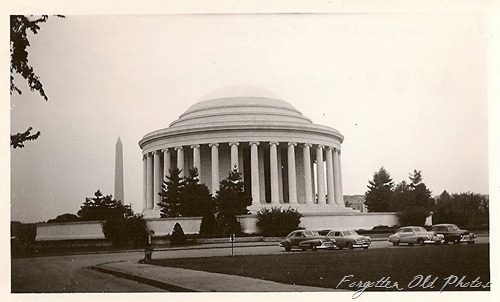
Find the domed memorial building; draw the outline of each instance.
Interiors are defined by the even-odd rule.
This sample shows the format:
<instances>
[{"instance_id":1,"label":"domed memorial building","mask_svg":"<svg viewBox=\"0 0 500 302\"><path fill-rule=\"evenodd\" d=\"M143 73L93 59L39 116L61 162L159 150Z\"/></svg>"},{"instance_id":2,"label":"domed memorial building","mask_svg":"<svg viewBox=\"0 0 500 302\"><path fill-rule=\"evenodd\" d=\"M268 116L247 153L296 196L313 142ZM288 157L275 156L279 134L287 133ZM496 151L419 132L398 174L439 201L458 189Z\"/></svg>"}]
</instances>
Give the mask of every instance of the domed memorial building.
<instances>
[{"instance_id":1,"label":"domed memorial building","mask_svg":"<svg viewBox=\"0 0 500 302\"><path fill-rule=\"evenodd\" d=\"M219 187L219 182L226 177L234 166L242 173L245 191L251 192L252 204L248 209L254 214L264 207L278 206L295 208L301 213L319 213L352 212L352 208L346 208L343 201L341 162L341 147L344 137L340 132L332 128L315 124L290 104L263 90L241 91L235 88L212 94L189 108L166 128L146 134L139 142L143 155L144 209L143 213L146 218L160 217L158 205L163 181L172 167L177 167L184 173L195 166L198 170L200 182L206 184L214 196Z\"/></svg>"},{"instance_id":2,"label":"domed memorial building","mask_svg":"<svg viewBox=\"0 0 500 302\"><path fill-rule=\"evenodd\" d=\"M252 204L248 209L254 214L263 208L277 207L297 209L303 216L300 223L301 227L320 230L336 228L370 229L379 225L392 226L398 224L396 213L362 213L344 205L342 189L341 146L344 138L340 132L332 128L315 124L287 102L264 90L246 86L224 88L213 93L189 108L166 128L146 134L139 143L143 156L143 213L149 229L154 231L155 236L169 235L176 222L181 223L185 233L196 234L200 229L201 217L160 218L159 201L163 183L171 168L176 167L185 172L194 167L198 167L200 182L206 184L214 196L219 188L220 181L228 176L234 166L242 173L245 191L252 195ZM38 224L36 241L86 239L105 239L100 221ZM238 219L244 232L250 234L258 233L257 215L239 215Z\"/></svg>"}]
</instances>

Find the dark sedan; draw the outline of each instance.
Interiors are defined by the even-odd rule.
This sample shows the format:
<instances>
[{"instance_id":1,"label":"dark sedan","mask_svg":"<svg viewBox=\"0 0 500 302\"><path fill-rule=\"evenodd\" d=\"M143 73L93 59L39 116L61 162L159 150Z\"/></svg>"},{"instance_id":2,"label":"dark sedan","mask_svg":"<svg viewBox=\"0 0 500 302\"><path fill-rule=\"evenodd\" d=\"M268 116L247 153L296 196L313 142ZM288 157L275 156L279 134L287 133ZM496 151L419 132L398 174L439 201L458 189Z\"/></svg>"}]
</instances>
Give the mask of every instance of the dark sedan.
<instances>
[{"instance_id":1,"label":"dark sedan","mask_svg":"<svg viewBox=\"0 0 500 302\"><path fill-rule=\"evenodd\" d=\"M452 242L458 244L463 242L467 242L469 244L474 244L476 239L475 234L468 231L469 230L464 230L460 229L457 225L453 224L438 224L432 226L431 231L444 236L444 243Z\"/></svg>"}]
</instances>

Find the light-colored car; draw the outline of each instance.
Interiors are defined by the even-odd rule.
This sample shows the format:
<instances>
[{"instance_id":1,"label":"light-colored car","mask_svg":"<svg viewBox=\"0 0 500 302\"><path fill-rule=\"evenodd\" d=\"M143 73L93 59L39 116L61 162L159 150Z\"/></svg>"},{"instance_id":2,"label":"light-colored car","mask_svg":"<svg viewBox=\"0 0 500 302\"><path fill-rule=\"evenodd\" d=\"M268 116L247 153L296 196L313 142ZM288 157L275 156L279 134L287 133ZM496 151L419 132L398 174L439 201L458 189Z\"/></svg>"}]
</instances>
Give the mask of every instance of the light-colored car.
<instances>
[{"instance_id":1,"label":"light-colored car","mask_svg":"<svg viewBox=\"0 0 500 302\"><path fill-rule=\"evenodd\" d=\"M435 232L428 232L425 228L418 226L406 226L398 229L395 234L388 237L389 242L396 246L402 243L407 244L411 246L415 244L421 245L430 244L441 244L444 240L444 236L436 234Z\"/></svg>"},{"instance_id":2,"label":"light-colored car","mask_svg":"<svg viewBox=\"0 0 500 302\"><path fill-rule=\"evenodd\" d=\"M334 239L331 239L325 236L321 236L317 231L311 230L295 230L288 235L279 245L287 251L291 251L293 248L298 249L305 250L310 249L314 251L318 249L333 249L337 248L336 244Z\"/></svg>"},{"instance_id":3,"label":"light-colored car","mask_svg":"<svg viewBox=\"0 0 500 302\"><path fill-rule=\"evenodd\" d=\"M347 248L347 249L360 248L368 249L371 244L371 238L367 236L362 236L358 234L355 230L331 230L326 236L330 238L335 240L336 244L340 249Z\"/></svg>"}]
</instances>

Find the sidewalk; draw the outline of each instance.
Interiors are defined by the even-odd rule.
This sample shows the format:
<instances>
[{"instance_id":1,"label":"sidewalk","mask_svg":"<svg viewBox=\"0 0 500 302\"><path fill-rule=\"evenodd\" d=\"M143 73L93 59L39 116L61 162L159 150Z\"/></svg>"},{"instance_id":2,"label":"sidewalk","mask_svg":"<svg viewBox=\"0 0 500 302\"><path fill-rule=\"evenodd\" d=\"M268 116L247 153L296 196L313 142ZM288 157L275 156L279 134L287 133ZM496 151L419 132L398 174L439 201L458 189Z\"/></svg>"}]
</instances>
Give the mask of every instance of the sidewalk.
<instances>
[{"instance_id":1,"label":"sidewalk","mask_svg":"<svg viewBox=\"0 0 500 302\"><path fill-rule=\"evenodd\" d=\"M214 273L177 268L156 266L147 264L140 264L134 261L127 261L101 264L91 267L92 269L129 279L161 288L168 291L177 292L316 292L335 291L331 289L325 288L283 284L271 281L239 276Z\"/></svg>"}]
</instances>

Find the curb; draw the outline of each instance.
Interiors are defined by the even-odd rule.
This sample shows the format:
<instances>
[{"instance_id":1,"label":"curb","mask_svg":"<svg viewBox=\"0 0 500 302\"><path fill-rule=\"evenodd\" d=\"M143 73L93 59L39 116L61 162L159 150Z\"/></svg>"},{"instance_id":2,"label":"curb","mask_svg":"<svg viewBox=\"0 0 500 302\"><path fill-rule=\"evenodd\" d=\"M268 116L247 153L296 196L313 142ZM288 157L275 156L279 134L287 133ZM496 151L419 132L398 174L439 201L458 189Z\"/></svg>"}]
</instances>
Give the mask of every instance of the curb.
<instances>
[{"instance_id":1,"label":"curb","mask_svg":"<svg viewBox=\"0 0 500 302\"><path fill-rule=\"evenodd\" d=\"M152 279L140 276L109 268L104 267L100 265L96 265L94 266L88 267L93 270L113 275L119 277L135 281L156 287L171 292L197 292L195 290L178 286Z\"/></svg>"}]
</instances>

